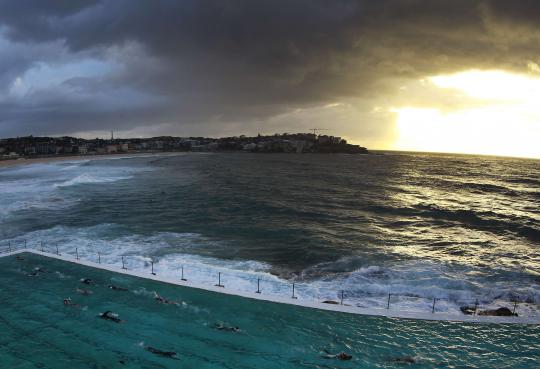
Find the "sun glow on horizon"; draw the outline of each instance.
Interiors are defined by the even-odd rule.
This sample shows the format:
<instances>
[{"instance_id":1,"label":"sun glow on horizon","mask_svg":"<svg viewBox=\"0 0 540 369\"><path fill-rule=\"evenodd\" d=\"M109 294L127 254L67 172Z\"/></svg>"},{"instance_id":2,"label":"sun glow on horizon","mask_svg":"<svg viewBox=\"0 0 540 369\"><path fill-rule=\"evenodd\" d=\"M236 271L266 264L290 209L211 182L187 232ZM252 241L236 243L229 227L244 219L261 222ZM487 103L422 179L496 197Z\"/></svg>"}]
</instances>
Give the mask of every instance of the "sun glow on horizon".
<instances>
[{"instance_id":1,"label":"sun glow on horizon","mask_svg":"<svg viewBox=\"0 0 540 369\"><path fill-rule=\"evenodd\" d=\"M437 107L425 108L406 106L393 109L397 116L396 128L397 132L396 149L403 150L464 153L540 158L540 79L501 71L468 71L450 75L430 77L429 81L438 88L455 90L456 94L464 95L472 101L481 101L477 106L446 112Z\"/></svg>"}]
</instances>

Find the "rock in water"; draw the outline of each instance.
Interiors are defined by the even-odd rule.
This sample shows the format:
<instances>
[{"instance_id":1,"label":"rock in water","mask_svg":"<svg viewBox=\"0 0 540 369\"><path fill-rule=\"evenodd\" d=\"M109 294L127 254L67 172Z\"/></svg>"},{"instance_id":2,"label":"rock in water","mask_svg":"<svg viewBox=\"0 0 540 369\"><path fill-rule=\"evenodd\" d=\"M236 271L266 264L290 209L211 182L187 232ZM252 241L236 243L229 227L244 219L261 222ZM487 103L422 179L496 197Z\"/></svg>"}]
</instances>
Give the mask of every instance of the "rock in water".
<instances>
[{"instance_id":1,"label":"rock in water","mask_svg":"<svg viewBox=\"0 0 540 369\"><path fill-rule=\"evenodd\" d=\"M475 312L475 307L467 306L464 306L460 307L461 312L467 315L473 315Z\"/></svg>"},{"instance_id":2,"label":"rock in water","mask_svg":"<svg viewBox=\"0 0 540 369\"><path fill-rule=\"evenodd\" d=\"M518 316L518 314L512 312L509 308L505 307L502 307L497 309L491 310L486 310L480 311L479 310L478 315L487 316Z\"/></svg>"}]
</instances>

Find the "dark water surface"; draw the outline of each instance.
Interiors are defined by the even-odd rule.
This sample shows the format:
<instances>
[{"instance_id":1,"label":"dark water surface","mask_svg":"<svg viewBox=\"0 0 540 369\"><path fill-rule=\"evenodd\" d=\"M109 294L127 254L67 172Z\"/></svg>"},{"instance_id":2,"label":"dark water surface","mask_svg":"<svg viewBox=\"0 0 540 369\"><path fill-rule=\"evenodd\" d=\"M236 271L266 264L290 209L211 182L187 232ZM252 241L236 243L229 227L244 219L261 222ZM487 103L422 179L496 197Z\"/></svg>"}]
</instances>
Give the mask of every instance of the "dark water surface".
<instances>
[{"instance_id":1,"label":"dark water surface","mask_svg":"<svg viewBox=\"0 0 540 369\"><path fill-rule=\"evenodd\" d=\"M215 268L222 270L236 288L253 290L249 278L264 276L268 290L277 293L287 288L285 281L297 280L301 298L335 297L338 290L345 289L348 297L365 306L384 306L387 293L406 294L412 298L402 304L424 304L413 301L415 296L445 298L440 309L452 309L477 297L486 305L514 299L525 302L540 302L540 161L533 160L433 154L331 155L198 154L191 153L169 156L144 156L36 164L0 169L0 243L20 244L24 241L67 250L78 247L81 254L90 256L100 251L108 261L118 262L120 255L142 255L147 257L134 258L133 267L145 267L152 256L163 273L176 273L183 264L194 278L211 279Z\"/></svg>"}]
</instances>

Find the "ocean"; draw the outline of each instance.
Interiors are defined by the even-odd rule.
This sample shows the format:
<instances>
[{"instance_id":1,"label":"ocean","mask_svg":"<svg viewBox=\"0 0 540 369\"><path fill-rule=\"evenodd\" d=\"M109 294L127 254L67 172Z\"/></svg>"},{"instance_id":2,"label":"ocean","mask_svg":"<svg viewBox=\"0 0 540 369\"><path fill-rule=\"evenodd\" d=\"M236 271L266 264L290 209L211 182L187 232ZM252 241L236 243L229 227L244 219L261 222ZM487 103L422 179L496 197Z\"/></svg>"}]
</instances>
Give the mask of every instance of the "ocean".
<instances>
[{"instance_id":1,"label":"ocean","mask_svg":"<svg viewBox=\"0 0 540 369\"><path fill-rule=\"evenodd\" d=\"M95 259L99 251L102 262L119 263L123 255L131 269L148 268L152 260L157 273L178 276L182 268L187 278L213 284L219 271L227 288L253 292L259 278L263 294L290 294L290 284L295 281L297 296L304 299L340 299L342 291L347 303L369 307L387 307L389 293L393 308L418 309L431 313L433 298L437 298L437 310L459 313L459 306L474 304L477 298L484 307L511 306L509 301L519 301L518 313L537 315L540 299L540 161L534 160L473 156L411 153L389 153L369 155L202 153L179 153L158 155L112 156L30 164L0 168L0 246L27 246L73 253L76 247L81 258Z\"/></svg>"}]
</instances>

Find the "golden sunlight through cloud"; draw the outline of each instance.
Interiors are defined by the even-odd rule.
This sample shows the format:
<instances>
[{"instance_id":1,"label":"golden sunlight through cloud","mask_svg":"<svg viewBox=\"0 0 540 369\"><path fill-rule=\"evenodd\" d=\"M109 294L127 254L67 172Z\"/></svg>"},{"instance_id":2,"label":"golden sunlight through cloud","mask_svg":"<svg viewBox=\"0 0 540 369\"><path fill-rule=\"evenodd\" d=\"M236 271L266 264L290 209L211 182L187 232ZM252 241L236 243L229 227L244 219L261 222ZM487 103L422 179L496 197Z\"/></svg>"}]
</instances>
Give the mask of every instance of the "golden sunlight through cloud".
<instances>
[{"instance_id":1,"label":"golden sunlight through cloud","mask_svg":"<svg viewBox=\"0 0 540 369\"><path fill-rule=\"evenodd\" d=\"M464 153L540 158L540 79L523 75L513 74L501 71L468 71L450 75L430 77L429 81L438 88L455 90L456 94L464 95L472 101L480 102L471 107L446 112L436 106L432 108L402 107L393 109L397 116L397 134L396 149L403 150Z\"/></svg>"}]
</instances>

